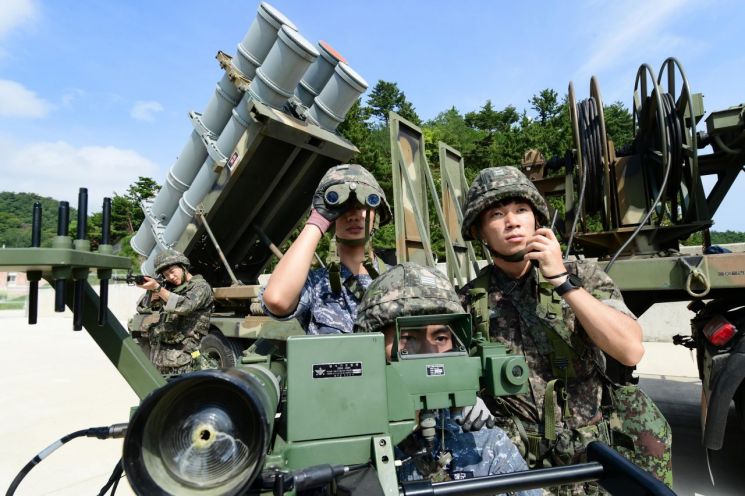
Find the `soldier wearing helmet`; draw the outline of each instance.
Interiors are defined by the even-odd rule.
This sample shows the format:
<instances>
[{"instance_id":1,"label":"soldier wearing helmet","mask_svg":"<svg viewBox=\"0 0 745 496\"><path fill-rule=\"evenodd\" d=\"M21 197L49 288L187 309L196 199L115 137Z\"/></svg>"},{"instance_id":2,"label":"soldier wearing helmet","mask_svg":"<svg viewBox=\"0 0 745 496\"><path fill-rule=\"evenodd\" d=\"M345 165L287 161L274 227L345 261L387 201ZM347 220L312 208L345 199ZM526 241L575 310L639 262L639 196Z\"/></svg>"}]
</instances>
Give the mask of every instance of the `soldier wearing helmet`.
<instances>
[{"instance_id":1,"label":"soldier wearing helmet","mask_svg":"<svg viewBox=\"0 0 745 496\"><path fill-rule=\"evenodd\" d=\"M627 366L637 365L643 354L642 331L631 311L626 306L616 285L595 263L588 261L564 262L557 236L546 226L548 218L547 204L531 181L517 167L490 167L481 171L467 193L462 232L465 239L483 241L494 262L482 270L476 278L460 290L461 301L492 340L506 345L513 353L525 355L530 368L530 394L495 399L485 398L502 427L509 432L532 465L575 463L582 459L585 446L594 438L609 442L610 427L601 407L605 370L604 352ZM669 460L669 450L666 463L658 459L643 467L650 471L658 464L656 475L664 481ZM654 447L664 452L663 445ZM547 429L552 424L556 430Z\"/></svg>"},{"instance_id":2,"label":"soldier wearing helmet","mask_svg":"<svg viewBox=\"0 0 745 496\"><path fill-rule=\"evenodd\" d=\"M320 181L313 197L311 213L304 228L276 267L261 294L262 307L267 315L282 320L297 318L308 334L331 334L351 332L358 305L364 291L385 265L373 255L370 240L374 230L390 221L391 212L383 190L369 171L356 164L342 164L329 169ZM331 229L335 237L331 240L326 267L310 271L314 253L323 235Z\"/></svg>"},{"instance_id":3,"label":"soldier wearing helmet","mask_svg":"<svg viewBox=\"0 0 745 496\"><path fill-rule=\"evenodd\" d=\"M201 275L194 275L189 272L190 262L182 253L170 249L157 254L154 263L158 278L147 277L144 283L138 286L148 291L138 303L138 313L151 312L158 317L150 328L148 333L150 358L162 374L178 374L202 367L204 362L198 351L201 340L209 331L209 320L213 300L211 288Z\"/></svg>"},{"instance_id":4,"label":"soldier wearing helmet","mask_svg":"<svg viewBox=\"0 0 745 496\"><path fill-rule=\"evenodd\" d=\"M425 354L451 352L458 341L453 329L461 320L467 324L470 320L464 312L454 288L445 276L434 269L407 262L390 268L370 285L359 306L354 328L355 332L383 332L387 358L390 362L394 354ZM420 428L400 443L396 450L396 456L402 463L396 468L399 480L417 480L425 478L436 481L485 476L527 470L527 466L516 447L503 430L493 426L468 432L462 428L462 418L447 409L434 411L419 412ZM432 316L432 323L414 327L403 327L402 318ZM425 418L437 426L437 435L428 439L425 432L427 428ZM522 495L540 494L540 491L524 491ZM443 324L445 314L451 324ZM397 320L399 325L397 344Z\"/></svg>"}]
</instances>

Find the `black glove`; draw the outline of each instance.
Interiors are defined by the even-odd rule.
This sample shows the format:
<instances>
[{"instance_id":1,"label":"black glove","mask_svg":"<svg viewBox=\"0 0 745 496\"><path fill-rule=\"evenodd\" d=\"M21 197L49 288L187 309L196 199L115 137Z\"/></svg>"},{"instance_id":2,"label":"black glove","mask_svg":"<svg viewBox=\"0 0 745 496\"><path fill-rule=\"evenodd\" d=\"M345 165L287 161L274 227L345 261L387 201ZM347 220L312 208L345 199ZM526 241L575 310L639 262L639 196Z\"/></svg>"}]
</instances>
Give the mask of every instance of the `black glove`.
<instances>
[{"instance_id":1,"label":"black glove","mask_svg":"<svg viewBox=\"0 0 745 496\"><path fill-rule=\"evenodd\" d=\"M327 220L332 223L340 217L344 212L347 209L345 205L329 206L325 201L324 196L324 192L319 189L318 188L315 193L312 200L312 207L323 217Z\"/></svg>"}]
</instances>

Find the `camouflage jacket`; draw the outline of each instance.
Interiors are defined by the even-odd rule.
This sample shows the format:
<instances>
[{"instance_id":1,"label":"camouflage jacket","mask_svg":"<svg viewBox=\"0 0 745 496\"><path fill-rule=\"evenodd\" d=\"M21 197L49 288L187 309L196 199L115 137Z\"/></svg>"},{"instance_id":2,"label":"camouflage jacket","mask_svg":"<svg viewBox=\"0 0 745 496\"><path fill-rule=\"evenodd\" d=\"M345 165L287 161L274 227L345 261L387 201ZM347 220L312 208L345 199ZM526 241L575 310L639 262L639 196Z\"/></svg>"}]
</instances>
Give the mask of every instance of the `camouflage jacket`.
<instances>
[{"instance_id":1,"label":"camouflage jacket","mask_svg":"<svg viewBox=\"0 0 745 496\"><path fill-rule=\"evenodd\" d=\"M400 481L414 481L433 476L423 474L418 467L430 466L439 467L437 459L441 451L443 434L444 436L444 449L452 455L452 459L443 472L447 473L447 479L456 480L529 470L527 465L516 447L501 428L484 428L475 432L464 432L453 419L448 410L442 410L438 420L437 433L432 447L424 456L413 453L422 449L426 444L419 431L414 432L396 448L396 459L403 461L397 469L397 474ZM534 496L542 494L540 489L515 493L524 496Z\"/></svg>"},{"instance_id":2,"label":"camouflage jacket","mask_svg":"<svg viewBox=\"0 0 745 496\"><path fill-rule=\"evenodd\" d=\"M574 428L595 424L603 418L600 408L602 392L602 380L596 366L605 367L604 355L582 328L568 304L561 300L562 318L551 321L538 313L538 296L537 269L533 269L520 280L512 279L499 269L490 266L483 270L490 271L488 288L489 328L489 340L503 343L512 353L525 355L530 371L530 392L526 394L499 398L497 412L507 417L515 415L524 422L540 425L544 419L544 399L548 382L554 379L562 379L566 385L568 411L560 410L555 397L554 411L564 413L564 426ZM635 319L623 301L620 291L612 280L594 263L589 261L567 262L567 269L581 278L585 289L603 303ZM554 350L551 339L556 334L551 327L564 326L572 340L572 348L576 353L569 368L571 375L557 378L552 368L551 355ZM472 311L470 291L473 287L474 280L460 290L463 306ZM556 419L557 426L562 427L561 417L557 412Z\"/></svg>"},{"instance_id":3,"label":"camouflage jacket","mask_svg":"<svg viewBox=\"0 0 745 496\"><path fill-rule=\"evenodd\" d=\"M210 286L201 275L193 275L191 280L175 288L165 287L172 293L160 312L166 313L155 330L159 336L162 343L179 342L186 336L196 334L203 336L208 334L213 300L212 290Z\"/></svg>"},{"instance_id":4,"label":"camouflage jacket","mask_svg":"<svg viewBox=\"0 0 745 496\"><path fill-rule=\"evenodd\" d=\"M278 320L287 320L296 318L305 330L306 334L328 334L351 333L356 318L359 301L348 288L352 278L357 277L359 286L365 291L373 280L367 273L354 276L346 266L340 264L342 285L341 292L337 294L331 288L328 269L324 268L317 269L310 272L302 289L298 305L294 312L289 315L281 317L273 315L264 305L262 288L260 296L262 308L265 314Z\"/></svg>"}]
</instances>

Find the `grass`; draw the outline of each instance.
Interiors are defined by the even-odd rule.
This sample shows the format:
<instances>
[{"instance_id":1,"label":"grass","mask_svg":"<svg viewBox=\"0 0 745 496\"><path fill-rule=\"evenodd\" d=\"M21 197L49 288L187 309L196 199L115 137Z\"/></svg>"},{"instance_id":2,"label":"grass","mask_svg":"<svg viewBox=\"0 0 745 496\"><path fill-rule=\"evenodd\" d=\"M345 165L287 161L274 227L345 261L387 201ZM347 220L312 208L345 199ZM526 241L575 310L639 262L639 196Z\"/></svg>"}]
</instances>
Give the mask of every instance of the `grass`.
<instances>
[{"instance_id":1,"label":"grass","mask_svg":"<svg viewBox=\"0 0 745 496\"><path fill-rule=\"evenodd\" d=\"M25 305L26 301L26 296L22 295L5 301L0 301L0 310L14 310L23 309Z\"/></svg>"}]
</instances>

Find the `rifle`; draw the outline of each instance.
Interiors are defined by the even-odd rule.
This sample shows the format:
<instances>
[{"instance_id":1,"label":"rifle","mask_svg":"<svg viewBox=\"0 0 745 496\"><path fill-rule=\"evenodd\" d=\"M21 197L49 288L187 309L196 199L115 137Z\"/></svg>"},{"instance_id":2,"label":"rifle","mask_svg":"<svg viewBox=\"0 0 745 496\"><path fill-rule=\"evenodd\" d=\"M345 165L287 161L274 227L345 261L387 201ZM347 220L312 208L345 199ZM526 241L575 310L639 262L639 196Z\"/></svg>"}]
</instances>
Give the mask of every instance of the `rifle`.
<instances>
[{"instance_id":1,"label":"rifle","mask_svg":"<svg viewBox=\"0 0 745 496\"><path fill-rule=\"evenodd\" d=\"M149 276L141 275L138 274L136 275L129 272L124 276L112 276L110 280L121 282L126 282L129 286L136 285L140 285L144 284ZM164 281L161 276L151 277L162 285Z\"/></svg>"}]
</instances>

